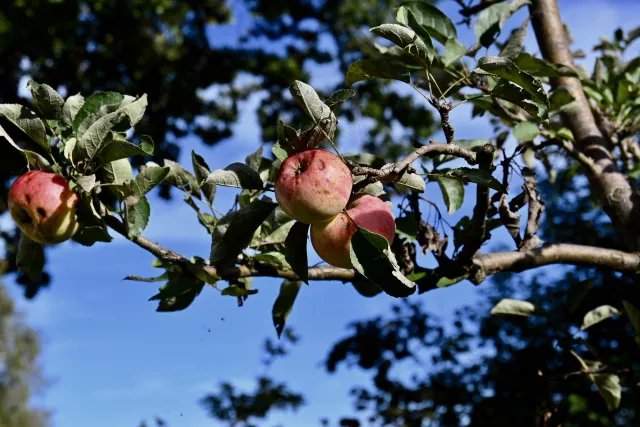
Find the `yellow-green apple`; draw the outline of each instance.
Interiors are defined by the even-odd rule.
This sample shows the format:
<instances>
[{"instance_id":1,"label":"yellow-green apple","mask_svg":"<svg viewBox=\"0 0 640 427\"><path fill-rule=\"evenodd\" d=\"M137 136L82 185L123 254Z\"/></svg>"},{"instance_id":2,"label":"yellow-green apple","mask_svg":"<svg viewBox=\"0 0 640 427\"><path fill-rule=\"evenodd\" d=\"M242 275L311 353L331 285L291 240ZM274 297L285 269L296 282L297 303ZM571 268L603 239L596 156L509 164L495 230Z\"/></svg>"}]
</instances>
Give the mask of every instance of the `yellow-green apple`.
<instances>
[{"instance_id":1,"label":"yellow-green apple","mask_svg":"<svg viewBox=\"0 0 640 427\"><path fill-rule=\"evenodd\" d=\"M388 205L379 198L366 194L359 194L353 198L347 207L346 213L342 212L332 219L323 223L319 223L311 225L311 241L316 252L324 261L333 266L345 268L353 268L350 257L351 238L357 229L356 225L369 231L384 236L391 245L394 238L396 229L394 216Z\"/></svg>"},{"instance_id":2,"label":"yellow-green apple","mask_svg":"<svg viewBox=\"0 0 640 427\"><path fill-rule=\"evenodd\" d=\"M332 219L346 207L352 190L352 179L350 170L339 157L326 150L317 148L299 152L291 155L284 160L280 168L278 176L274 184L276 200L283 211L293 218L303 223L312 224Z\"/></svg>"},{"instance_id":3,"label":"yellow-green apple","mask_svg":"<svg viewBox=\"0 0 640 427\"><path fill-rule=\"evenodd\" d=\"M67 182L61 175L35 170L26 173L16 179L12 185L8 194L8 204L11 216L21 230L29 239L42 244L57 244L65 241L72 237L79 227L76 217L76 205L78 201L78 196L69 186Z\"/></svg>"}]
</instances>

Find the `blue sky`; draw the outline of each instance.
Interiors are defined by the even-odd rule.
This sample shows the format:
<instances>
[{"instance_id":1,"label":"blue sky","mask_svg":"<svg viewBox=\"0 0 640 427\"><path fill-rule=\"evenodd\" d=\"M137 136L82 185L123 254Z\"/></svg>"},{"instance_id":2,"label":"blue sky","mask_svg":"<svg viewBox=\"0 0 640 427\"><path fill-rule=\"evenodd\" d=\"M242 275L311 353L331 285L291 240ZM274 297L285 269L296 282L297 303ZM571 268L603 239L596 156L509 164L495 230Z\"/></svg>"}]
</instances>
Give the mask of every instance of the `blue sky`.
<instances>
[{"instance_id":1,"label":"blue sky","mask_svg":"<svg viewBox=\"0 0 640 427\"><path fill-rule=\"evenodd\" d=\"M271 321L271 308L281 281L274 279L258 279L253 282L260 293L249 299L243 308L238 308L233 298L223 297L215 289L207 288L186 311L175 313L155 313L155 303L147 301L158 285L122 281L126 275L152 275L158 271L151 267L152 256L124 239L116 237L114 242L87 248L67 242L49 252L48 267L55 281L32 301L25 300L10 276L5 281L30 323L42 332L44 343L42 360L45 375L53 382L38 402L54 411L54 427L136 427L140 420L160 416L172 427L200 427L216 425L196 402L221 381L230 381L240 388L253 389L256 375L265 372L260 360L263 338L276 336ZM351 321L386 312L392 301L385 294L369 299L361 297L349 286L336 282L314 282L301 290L288 322L300 333L302 340L287 359L272 366L269 373L295 390L304 392L309 403L297 413L275 413L268 423L300 426L317 425L320 418L329 415L335 417L351 413L351 402L347 393L351 385L370 382L361 372L341 369L338 375L327 376L320 364L330 346L346 334L346 325ZM570 25L578 47L588 52L601 35L609 37L619 25L627 30L640 23L640 4L633 1L560 0L564 21ZM210 242L191 210L178 200L168 203L151 196L152 216L145 236L186 255L208 256ZM187 137L182 144L182 162L188 167L191 149L203 155L212 168L221 168L234 161L243 161L246 154L257 149L260 139L254 112L259 99L258 94L247 102L233 138L210 149ZM477 297L477 288L466 282L456 286L419 296L427 310L446 319L452 311ZM458 139L490 137L492 132L485 119L470 120L470 109L464 106L454 111L452 118ZM248 15L240 9L240 15L234 24L211 30L213 43L233 44L247 23ZM340 143L344 151L356 150L366 134L366 123L346 125ZM320 86L340 78L330 66L315 72L311 83ZM219 189L217 207L227 208L235 192L229 189ZM470 191L463 208L448 221L452 224L471 210L474 201ZM509 21L503 35L520 24L525 14L521 11ZM467 45L474 43L473 31L460 29L461 41ZM442 205L438 188L430 183L427 195ZM533 35L530 30L526 40L529 51L537 51ZM444 2L441 6L446 13L456 12L454 2ZM498 238L510 244L503 231ZM9 219L6 215L0 221L6 227ZM311 263L319 259L311 252ZM408 91L399 84L397 90Z\"/></svg>"}]
</instances>

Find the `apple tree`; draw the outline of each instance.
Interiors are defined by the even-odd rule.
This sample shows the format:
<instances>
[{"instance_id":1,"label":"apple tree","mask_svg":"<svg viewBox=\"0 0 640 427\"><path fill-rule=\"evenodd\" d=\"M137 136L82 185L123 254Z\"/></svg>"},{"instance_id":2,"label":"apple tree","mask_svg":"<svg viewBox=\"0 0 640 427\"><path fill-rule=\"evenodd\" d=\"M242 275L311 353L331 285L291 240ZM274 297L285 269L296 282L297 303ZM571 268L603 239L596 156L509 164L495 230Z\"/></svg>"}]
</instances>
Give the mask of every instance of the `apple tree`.
<instances>
[{"instance_id":1,"label":"apple tree","mask_svg":"<svg viewBox=\"0 0 640 427\"><path fill-rule=\"evenodd\" d=\"M110 242L116 232L156 257L157 277L127 276L132 280L162 283L151 299L162 312L185 310L207 286L242 305L250 298L258 298L259 277L282 278L280 293L273 305L272 320L279 336L304 284L328 279L349 284L365 297L385 293L388 297L412 300L432 290L467 281L480 285L492 276L526 271L553 264L571 265L614 273L620 281L637 284L636 272L640 264L640 226L637 220L640 200L636 187L640 158L637 137L640 126L640 59L623 60L623 54L640 33L617 31L613 41L603 40L593 73L577 65L555 0L512 1L461 5L461 14L473 23L477 41L472 47L460 43L455 23L430 2L406 1L397 8L394 22L371 23L376 50L346 66L344 88L324 98L303 80L292 81L288 91L306 120L285 123L286 116L274 126L275 140L246 156L246 161L213 171L195 150L189 166L170 160L145 162L134 174L131 159L152 157L156 146L150 136L132 133L155 94L135 96L109 91L63 97L45 82L28 82L35 105L1 104L2 138L22 155L29 168L63 177L78 198L71 206L54 197L31 209L18 180L8 203L34 216L75 209L78 226L71 239L85 246ZM640 333L640 299L636 288L630 288L613 303L580 306L591 288L579 281L567 295L566 306L557 311L515 297L502 299L490 310L494 316L522 316L533 322L544 319L563 334L554 347L558 357L572 357L576 374L589 378L612 412L619 406L623 388L637 387L638 364L618 364L615 355L594 351L588 329L619 315L629 336ZM342 152L335 140L343 107L354 100L363 82L393 81L407 85L439 116L443 139L403 141L403 155L391 162L372 152ZM542 241L539 231L544 221L552 223L539 187L556 179L558 168L585 179L584 190L589 192L592 211L606 216L602 223L612 227L615 237L609 246L596 246L587 241ZM177 253L143 237L153 209L145 196L159 184L175 187L211 238L211 253L190 256ZM486 117L495 128L493 139L458 140L451 112L465 103L473 106L472 115ZM36 280L44 265L44 247L25 231L38 218L21 221L13 215L23 232L17 255L17 268ZM216 190L218 186L237 188L236 203L230 212L216 209ZM531 13L508 37L500 37L504 23L523 7ZM451 226L445 218L459 210L471 192L475 204L472 213ZM523 43L531 21L542 57L525 52ZM485 250L504 229L511 240L503 251ZM314 249L327 264L309 267L307 250ZM440 192L448 210L444 214L428 196ZM435 265L426 265L417 250L433 258ZM583 310L578 320L572 313L578 306Z\"/></svg>"}]
</instances>

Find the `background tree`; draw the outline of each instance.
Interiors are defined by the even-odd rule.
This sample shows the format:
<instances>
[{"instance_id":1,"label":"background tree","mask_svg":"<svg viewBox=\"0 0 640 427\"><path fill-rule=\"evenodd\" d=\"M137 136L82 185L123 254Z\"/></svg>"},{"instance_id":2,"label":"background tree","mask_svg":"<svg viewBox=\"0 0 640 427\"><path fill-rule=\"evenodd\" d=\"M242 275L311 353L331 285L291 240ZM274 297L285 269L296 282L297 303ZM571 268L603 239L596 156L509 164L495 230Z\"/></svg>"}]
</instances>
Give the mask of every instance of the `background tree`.
<instances>
[{"instance_id":1,"label":"background tree","mask_svg":"<svg viewBox=\"0 0 640 427\"><path fill-rule=\"evenodd\" d=\"M36 406L31 402L31 398L39 392L44 384L40 371L40 340L37 332L24 323L21 313L15 311L14 305L6 290L4 285L0 283L0 425L10 427L43 427L48 425L49 412Z\"/></svg>"}]
</instances>

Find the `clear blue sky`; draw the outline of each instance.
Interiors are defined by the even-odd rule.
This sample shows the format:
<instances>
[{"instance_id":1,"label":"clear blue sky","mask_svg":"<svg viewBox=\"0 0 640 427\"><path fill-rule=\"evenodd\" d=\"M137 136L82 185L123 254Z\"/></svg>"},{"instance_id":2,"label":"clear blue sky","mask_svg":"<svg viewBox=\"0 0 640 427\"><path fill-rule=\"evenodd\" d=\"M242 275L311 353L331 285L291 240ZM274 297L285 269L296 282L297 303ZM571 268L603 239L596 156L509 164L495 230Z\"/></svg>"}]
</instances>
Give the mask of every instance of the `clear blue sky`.
<instances>
[{"instance_id":1,"label":"clear blue sky","mask_svg":"<svg viewBox=\"0 0 640 427\"><path fill-rule=\"evenodd\" d=\"M276 336L271 321L271 308L281 281L272 279L260 279L253 281L260 294L249 299L243 308L238 308L233 298L223 297L214 289L206 288L193 304L184 312L161 314L155 312L155 303L146 301L157 290L157 285L122 281L125 275L152 275L158 271L149 266L154 257L124 239L116 238L112 244L99 244L91 248L66 243L49 252L48 267L54 278L53 286L43 290L34 301L26 301L10 277L5 281L30 323L41 331L44 339L43 363L46 376L53 381L45 395L36 400L54 411L54 427L136 427L140 420L160 416L172 427L200 427L216 425L196 402L221 381L232 381L237 387L253 390L255 376L265 371L260 362L262 339ZM309 403L297 413L275 413L264 426L280 422L285 425L306 426L318 425L319 418L329 415L333 418L351 413L351 401L347 393L352 385L369 381L360 372L341 369L338 375L328 376L320 364L331 344L344 336L348 322L387 311L392 301L384 294L371 299L360 297L351 287L335 282L315 282L301 289L289 322L302 335L302 341L284 362L276 363L269 372L278 380L286 381L292 389L304 392ZM634 1L560 0L564 21L570 25L578 47L588 52L601 35L609 37L619 25L628 30L640 22L640 4ZM146 236L186 255L208 256L210 242L190 209L178 200L168 203L151 196L152 215ZM242 119L236 127L234 137L208 150L190 138L184 139L181 161L188 167L191 149L196 149L213 168L221 168L233 161L243 161L245 155L258 147L260 139L254 113L258 98L254 97L244 106ZM469 282L419 296L429 311L445 318L456 308L473 301L478 292ZM486 120L470 120L469 108L461 107L451 115L458 139L490 137L491 133ZM212 29L213 43L234 43L249 18L242 12L235 24ZM357 149L366 132L366 125L359 123L348 127L342 137L341 146ZM312 84L321 85L339 78L329 66L314 74ZM222 208L227 208L234 191L220 188L217 203ZM463 209L449 220L452 224L470 211L474 201L470 191ZM524 15L523 10L511 19L504 35L521 22ZM472 31L461 31L461 40L469 46L474 41ZM437 187L428 185L429 197L442 203ZM528 51L535 51L535 41L530 31L527 39ZM452 1L440 5L447 13L457 9ZM311 263L319 260L311 253ZM6 215L0 222L6 226Z\"/></svg>"}]
</instances>

